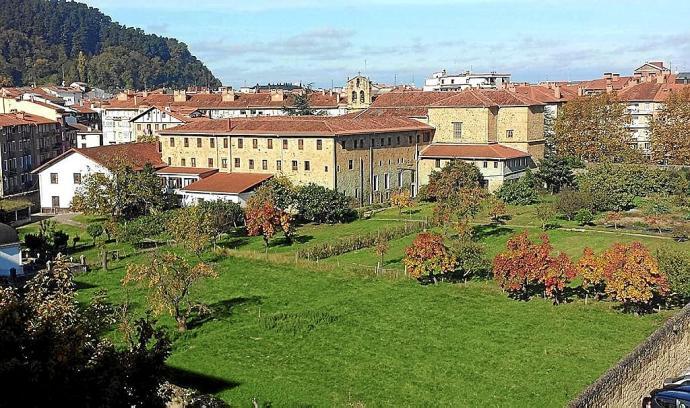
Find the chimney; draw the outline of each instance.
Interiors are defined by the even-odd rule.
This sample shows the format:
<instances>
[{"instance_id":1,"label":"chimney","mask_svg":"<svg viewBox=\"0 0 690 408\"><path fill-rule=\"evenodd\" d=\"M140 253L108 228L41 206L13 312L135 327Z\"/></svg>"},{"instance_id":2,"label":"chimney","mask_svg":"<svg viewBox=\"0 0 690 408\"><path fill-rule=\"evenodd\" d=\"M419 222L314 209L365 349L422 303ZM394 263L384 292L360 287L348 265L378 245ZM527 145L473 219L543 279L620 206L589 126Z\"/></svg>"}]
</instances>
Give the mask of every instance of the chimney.
<instances>
[{"instance_id":1,"label":"chimney","mask_svg":"<svg viewBox=\"0 0 690 408\"><path fill-rule=\"evenodd\" d=\"M612 79L613 75L612 73L608 72L603 74L603 78L608 80Z\"/></svg>"},{"instance_id":2,"label":"chimney","mask_svg":"<svg viewBox=\"0 0 690 408\"><path fill-rule=\"evenodd\" d=\"M607 82L606 89L606 93L612 93L614 90L613 86L608 80Z\"/></svg>"},{"instance_id":3,"label":"chimney","mask_svg":"<svg viewBox=\"0 0 690 408\"><path fill-rule=\"evenodd\" d=\"M579 87L578 86L577 91L578 96L584 96L584 89L583 87Z\"/></svg>"},{"instance_id":4,"label":"chimney","mask_svg":"<svg viewBox=\"0 0 690 408\"><path fill-rule=\"evenodd\" d=\"M613 73L612 76L612 80L614 81L618 81L620 78L620 74L618 73Z\"/></svg>"},{"instance_id":5,"label":"chimney","mask_svg":"<svg viewBox=\"0 0 690 408\"><path fill-rule=\"evenodd\" d=\"M231 102L235 100L236 98L235 94L232 88L227 88L222 90L221 94L221 98L223 102Z\"/></svg>"},{"instance_id":6,"label":"chimney","mask_svg":"<svg viewBox=\"0 0 690 408\"><path fill-rule=\"evenodd\" d=\"M22 110L21 112L16 112L16 117L19 119L24 120L25 118L25 114Z\"/></svg>"},{"instance_id":7,"label":"chimney","mask_svg":"<svg viewBox=\"0 0 690 408\"><path fill-rule=\"evenodd\" d=\"M560 86L556 85L553 88L554 92L554 96L556 99L560 99L562 98L561 89L560 91Z\"/></svg>"},{"instance_id":8,"label":"chimney","mask_svg":"<svg viewBox=\"0 0 690 408\"><path fill-rule=\"evenodd\" d=\"M128 99L128 93L126 92L120 92L119 94L118 92L117 99L119 101L127 101Z\"/></svg>"},{"instance_id":9,"label":"chimney","mask_svg":"<svg viewBox=\"0 0 690 408\"><path fill-rule=\"evenodd\" d=\"M148 96L148 91L144 90L143 92L142 90L142 96L143 98L147 98Z\"/></svg>"},{"instance_id":10,"label":"chimney","mask_svg":"<svg viewBox=\"0 0 690 408\"><path fill-rule=\"evenodd\" d=\"M282 90L271 90L270 92L271 102L282 102L284 99L284 94Z\"/></svg>"},{"instance_id":11,"label":"chimney","mask_svg":"<svg viewBox=\"0 0 690 408\"><path fill-rule=\"evenodd\" d=\"M187 100L187 94L185 90L175 90L173 94L173 101L176 102L186 102Z\"/></svg>"},{"instance_id":12,"label":"chimney","mask_svg":"<svg viewBox=\"0 0 690 408\"><path fill-rule=\"evenodd\" d=\"M336 99L336 104L340 104L341 98L340 93L335 93Z\"/></svg>"}]
</instances>

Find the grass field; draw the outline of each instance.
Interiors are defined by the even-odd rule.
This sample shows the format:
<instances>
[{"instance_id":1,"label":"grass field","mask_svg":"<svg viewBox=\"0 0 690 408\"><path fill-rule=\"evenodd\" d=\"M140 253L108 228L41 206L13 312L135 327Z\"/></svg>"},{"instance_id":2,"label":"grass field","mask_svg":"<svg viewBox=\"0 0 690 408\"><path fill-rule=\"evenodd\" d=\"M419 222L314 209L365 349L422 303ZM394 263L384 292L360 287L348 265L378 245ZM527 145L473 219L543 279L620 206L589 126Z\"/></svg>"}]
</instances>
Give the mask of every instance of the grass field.
<instances>
[{"instance_id":1,"label":"grass field","mask_svg":"<svg viewBox=\"0 0 690 408\"><path fill-rule=\"evenodd\" d=\"M422 286L413 280L377 278L351 272L361 265L374 266L378 259L370 248L323 260L317 265L301 262L299 266L289 264L297 248L345 236L372 231L400 222L399 217L422 219L430 215L430 206L422 206L409 215L392 208L376 214L373 219L338 225L309 225L298 228L298 241L289 246L275 239L268 252L284 260L283 265L260 260L264 242L259 238L230 237L222 243L238 256L212 256L220 278L203 283L194 293L215 312L210 319L193 321L188 332L178 335L170 318L163 316L160 321L174 335L174 350L167 363L180 372L182 384L218 395L234 406L250 406L252 398L275 407L364 405L368 407L385 406L563 406L661 324L673 310L639 317L620 313L611 302L585 304L580 300L558 306L540 298L525 302L511 300L490 281ZM97 289L106 288L114 304L129 298L137 313L144 314L147 305L142 291L122 289L121 283L127 264L144 262L151 254L137 254L129 245L109 244L122 250L128 257L112 263L110 271L97 270L77 276L81 300L87 300ZM640 240L653 249L665 246L690 250L690 244L657 237L635 237L602 229L580 232L559 229L547 231L555 248L577 257L586 245L600 251L616 241ZM534 238L542 233L527 207L512 209L515 216L505 227L478 227L478 236L491 257L501 250L510 236L526 228ZM385 259L387 268L402 270L402 255L414 237L410 236L393 241ZM79 234L82 239L75 255L86 254L90 260L97 261L97 252L81 227L63 224L59 226L71 235ZM36 231L35 223L21 228L20 233ZM76 222L88 222L93 219L81 217Z\"/></svg>"}]
</instances>

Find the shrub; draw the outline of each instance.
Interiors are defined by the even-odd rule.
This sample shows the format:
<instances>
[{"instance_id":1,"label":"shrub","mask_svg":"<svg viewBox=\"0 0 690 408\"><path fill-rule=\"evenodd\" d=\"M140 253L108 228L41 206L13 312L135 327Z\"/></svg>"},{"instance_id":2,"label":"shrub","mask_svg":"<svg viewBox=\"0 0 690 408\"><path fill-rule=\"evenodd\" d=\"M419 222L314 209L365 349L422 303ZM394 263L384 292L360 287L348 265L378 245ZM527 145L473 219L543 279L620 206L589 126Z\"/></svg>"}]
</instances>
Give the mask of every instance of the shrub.
<instances>
[{"instance_id":1,"label":"shrub","mask_svg":"<svg viewBox=\"0 0 690 408\"><path fill-rule=\"evenodd\" d=\"M86 231L87 233L94 241L104 233L104 229L102 224L96 223L92 223L87 225Z\"/></svg>"},{"instance_id":2,"label":"shrub","mask_svg":"<svg viewBox=\"0 0 690 408\"><path fill-rule=\"evenodd\" d=\"M400 225L361 235L350 236L331 240L331 241L311 246L297 251L297 257L305 259L316 260L323 259L360 249L372 247L376 245L377 240L384 240L389 241L401 238L411 234L419 232L427 228L426 223L416 222L407 222Z\"/></svg>"},{"instance_id":3,"label":"shrub","mask_svg":"<svg viewBox=\"0 0 690 408\"><path fill-rule=\"evenodd\" d=\"M657 253L657 260L659 264L660 272L668 277L670 291L674 296L679 304L685 304L690 298L690 255L677 251L664 250Z\"/></svg>"},{"instance_id":4,"label":"shrub","mask_svg":"<svg viewBox=\"0 0 690 408\"><path fill-rule=\"evenodd\" d=\"M296 200L300 213L300 217L303 221L319 223L335 223L348 221L354 218L354 212L350 205L350 199L343 193L317 185L312 182L299 188L296 193Z\"/></svg>"},{"instance_id":5,"label":"shrub","mask_svg":"<svg viewBox=\"0 0 690 408\"><path fill-rule=\"evenodd\" d=\"M496 197L509 204L518 205L529 205L538 202L538 196L533 181L532 177L526 176L518 180L504 183L496 193Z\"/></svg>"},{"instance_id":6,"label":"shrub","mask_svg":"<svg viewBox=\"0 0 690 408\"><path fill-rule=\"evenodd\" d=\"M438 275L446 275L454 271L457 263L455 258L444 244L443 236L439 234L428 232L424 232L417 235L410 247L406 248L404 262L410 276L419 279L427 276L436 284Z\"/></svg>"},{"instance_id":7,"label":"shrub","mask_svg":"<svg viewBox=\"0 0 690 408\"><path fill-rule=\"evenodd\" d=\"M575 217L575 221L581 226L590 225L594 220L594 216L590 210L586 209L581 209L576 213Z\"/></svg>"},{"instance_id":8,"label":"shrub","mask_svg":"<svg viewBox=\"0 0 690 408\"><path fill-rule=\"evenodd\" d=\"M540 221L542 230L546 230L549 226L550 222L552 221L556 214L556 212L553 205L548 203L543 203L536 206L535 210L535 214L536 218Z\"/></svg>"},{"instance_id":9,"label":"shrub","mask_svg":"<svg viewBox=\"0 0 690 408\"><path fill-rule=\"evenodd\" d=\"M457 259L457 266L456 273L459 274L459 277L466 280L473 277L480 277L489 275L491 267L490 263L485 256L485 250L483 245L468 239L458 239L452 241L450 248L452 255Z\"/></svg>"},{"instance_id":10,"label":"shrub","mask_svg":"<svg viewBox=\"0 0 690 408\"><path fill-rule=\"evenodd\" d=\"M573 220L578 211L585 209L591 209L592 203L591 197L590 197L584 192L575 190L565 189L558 194L554 202L554 207L559 214L569 220Z\"/></svg>"},{"instance_id":11,"label":"shrub","mask_svg":"<svg viewBox=\"0 0 690 408\"><path fill-rule=\"evenodd\" d=\"M128 222L121 224L117 231L117 238L121 241L134 244L146 239L153 239L160 238L166 235L166 226L171 219L173 219L178 212L174 210L163 212L153 215L142 216Z\"/></svg>"}]
</instances>

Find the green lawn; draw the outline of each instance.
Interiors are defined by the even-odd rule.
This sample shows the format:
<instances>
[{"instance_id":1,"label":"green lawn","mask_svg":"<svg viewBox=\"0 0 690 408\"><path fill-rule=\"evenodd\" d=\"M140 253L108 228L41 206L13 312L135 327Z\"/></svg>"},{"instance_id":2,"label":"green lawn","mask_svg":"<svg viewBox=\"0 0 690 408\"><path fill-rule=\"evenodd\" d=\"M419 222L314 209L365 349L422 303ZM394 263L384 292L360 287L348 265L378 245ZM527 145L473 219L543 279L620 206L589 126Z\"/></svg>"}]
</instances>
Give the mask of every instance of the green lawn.
<instances>
[{"instance_id":1,"label":"green lawn","mask_svg":"<svg viewBox=\"0 0 690 408\"><path fill-rule=\"evenodd\" d=\"M201 375L189 384L216 393L233 405L248 406L252 398L272 402L272 406L342 406L350 402L362 402L369 406L562 406L654 330L670 312L641 317L621 314L606 303L584 305L581 301L556 307L541 299L523 303L509 299L491 283L473 282L466 285L443 284L426 287L411 281L353 277L334 272L316 272L226 256L217 266L222 276L200 287L201 299L218 311L215 317L176 339L169 365ZM85 299L98 287L107 287L115 301L124 298L120 286L125 260L113 271L88 273L78 278ZM140 293L133 293L140 309L143 304ZM170 319L161 320L173 330ZM278 319L276 326L265 323Z\"/></svg>"},{"instance_id":2,"label":"green lawn","mask_svg":"<svg viewBox=\"0 0 690 408\"><path fill-rule=\"evenodd\" d=\"M584 304L580 299L557 307L540 298L527 302L512 301L490 281L422 286L413 280L375 278L352 272L376 265L377 257L370 248L322 260L318 266L305 261L293 266L296 248L345 236L377 230L400 222L397 208L375 214L372 219L337 225L309 225L298 228L298 241L290 246L275 238L269 250L282 264L253 259L250 254L264 252L261 238L230 237L221 243L240 256L221 256L215 265L221 276L200 286L195 294L215 311L212 319L195 323L187 333L178 336L171 318L163 316L160 321L175 336L174 349L168 364L186 373L182 384L217 394L234 406L250 406L252 397L276 407L319 406L345 406L361 402L368 406L563 406L659 326L673 311L639 317L620 313L608 302ZM119 304L129 297L137 313L145 313L146 303L142 291L124 291L120 284L127 264L144 262L151 254L136 254L131 246L111 244L129 256L111 264L111 271L95 271L77 276L81 300L86 301L99 288L107 288L112 301ZM659 237L637 237L593 231L548 230L554 248L577 258L586 245L600 251L617 241L640 240L654 250L662 246L690 249L690 243L679 244ZM510 236L525 229L515 225L529 225L528 232L535 238L542 233L533 219L531 207L510 208L515 217L505 227L476 227L490 257L502 250ZM402 256L413 235L392 241L384 267L403 273ZM85 253L91 262L97 262L98 251L79 227L59 225L72 236L76 232L83 238L75 256ZM424 205L401 217L421 219L431 215L431 206ZM37 230L36 223L19 229L21 234Z\"/></svg>"}]
</instances>

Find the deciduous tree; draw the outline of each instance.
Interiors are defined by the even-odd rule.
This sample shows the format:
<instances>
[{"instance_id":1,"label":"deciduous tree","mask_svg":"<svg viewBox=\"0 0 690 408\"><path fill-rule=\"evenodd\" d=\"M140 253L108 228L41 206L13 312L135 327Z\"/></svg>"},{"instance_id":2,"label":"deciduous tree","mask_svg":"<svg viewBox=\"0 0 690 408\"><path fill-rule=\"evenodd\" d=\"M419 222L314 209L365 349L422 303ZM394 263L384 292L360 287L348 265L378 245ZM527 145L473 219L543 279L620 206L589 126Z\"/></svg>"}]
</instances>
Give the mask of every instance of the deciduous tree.
<instances>
[{"instance_id":1,"label":"deciduous tree","mask_svg":"<svg viewBox=\"0 0 690 408\"><path fill-rule=\"evenodd\" d=\"M552 248L546 235L542 235L540 243L533 243L529 238L526 231L513 237L507 242L505 251L498 254L493 260L493 270L494 278L498 285L513 297L526 300L533 294L541 291L541 284L548 268L551 266L552 260L550 254Z\"/></svg>"},{"instance_id":2,"label":"deciduous tree","mask_svg":"<svg viewBox=\"0 0 690 408\"><path fill-rule=\"evenodd\" d=\"M583 250L583 256L578 260L576 267L577 275L581 277L582 281L581 285L585 292L585 302L587 302L588 296L593 295L598 298L604 295L605 287L605 279L602 259L596 255L591 248L587 247Z\"/></svg>"},{"instance_id":3,"label":"deciduous tree","mask_svg":"<svg viewBox=\"0 0 690 408\"><path fill-rule=\"evenodd\" d=\"M167 312L176 320L179 332L187 330L187 322L196 305L192 298L192 290L195 285L206 278L216 278L217 274L212 267L204 263L190 264L185 258L170 252L163 252L155 255L149 263L129 265L122 285L136 283L148 290L148 298L151 309L157 313Z\"/></svg>"},{"instance_id":4,"label":"deciduous tree","mask_svg":"<svg viewBox=\"0 0 690 408\"><path fill-rule=\"evenodd\" d=\"M555 146L557 155L561 157L574 157L588 162L625 161L637 161L641 158L639 152L630 146L630 135L626 125L631 121L624 105L612 93L605 93L595 96L582 96L568 102L559 113L555 126Z\"/></svg>"},{"instance_id":5,"label":"deciduous tree","mask_svg":"<svg viewBox=\"0 0 690 408\"><path fill-rule=\"evenodd\" d=\"M660 111L655 116L650 125L650 130L652 146L652 155L654 160L660 163L675 165L690 165L690 89L684 88L681 90L671 92Z\"/></svg>"},{"instance_id":6,"label":"deciduous tree","mask_svg":"<svg viewBox=\"0 0 690 408\"><path fill-rule=\"evenodd\" d=\"M429 277L435 284L437 281L437 276L447 274L453 272L457 264L455 257L451 255L447 247L445 246L443 236L430 232L424 232L417 235L411 246L406 248L405 253L404 263L410 276L416 278Z\"/></svg>"},{"instance_id":7,"label":"deciduous tree","mask_svg":"<svg viewBox=\"0 0 690 408\"><path fill-rule=\"evenodd\" d=\"M492 196L488 199L489 205L488 215L490 219L493 224L503 224L506 220L510 218L507 208L506 204L501 200Z\"/></svg>"},{"instance_id":8,"label":"deciduous tree","mask_svg":"<svg viewBox=\"0 0 690 408\"><path fill-rule=\"evenodd\" d=\"M536 175L537 179L546 185L548 189L552 194L557 193L566 187L573 187L575 183L575 177L568 161L564 158L558 157L554 155L547 155L539 164L539 171Z\"/></svg>"},{"instance_id":9,"label":"deciduous tree","mask_svg":"<svg viewBox=\"0 0 690 408\"><path fill-rule=\"evenodd\" d=\"M413 200L409 191L410 190L402 189L402 190L394 192L391 195L390 201L392 206L399 208L399 214L402 214L403 209L411 207L413 203Z\"/></svg>"}]
</instances>

